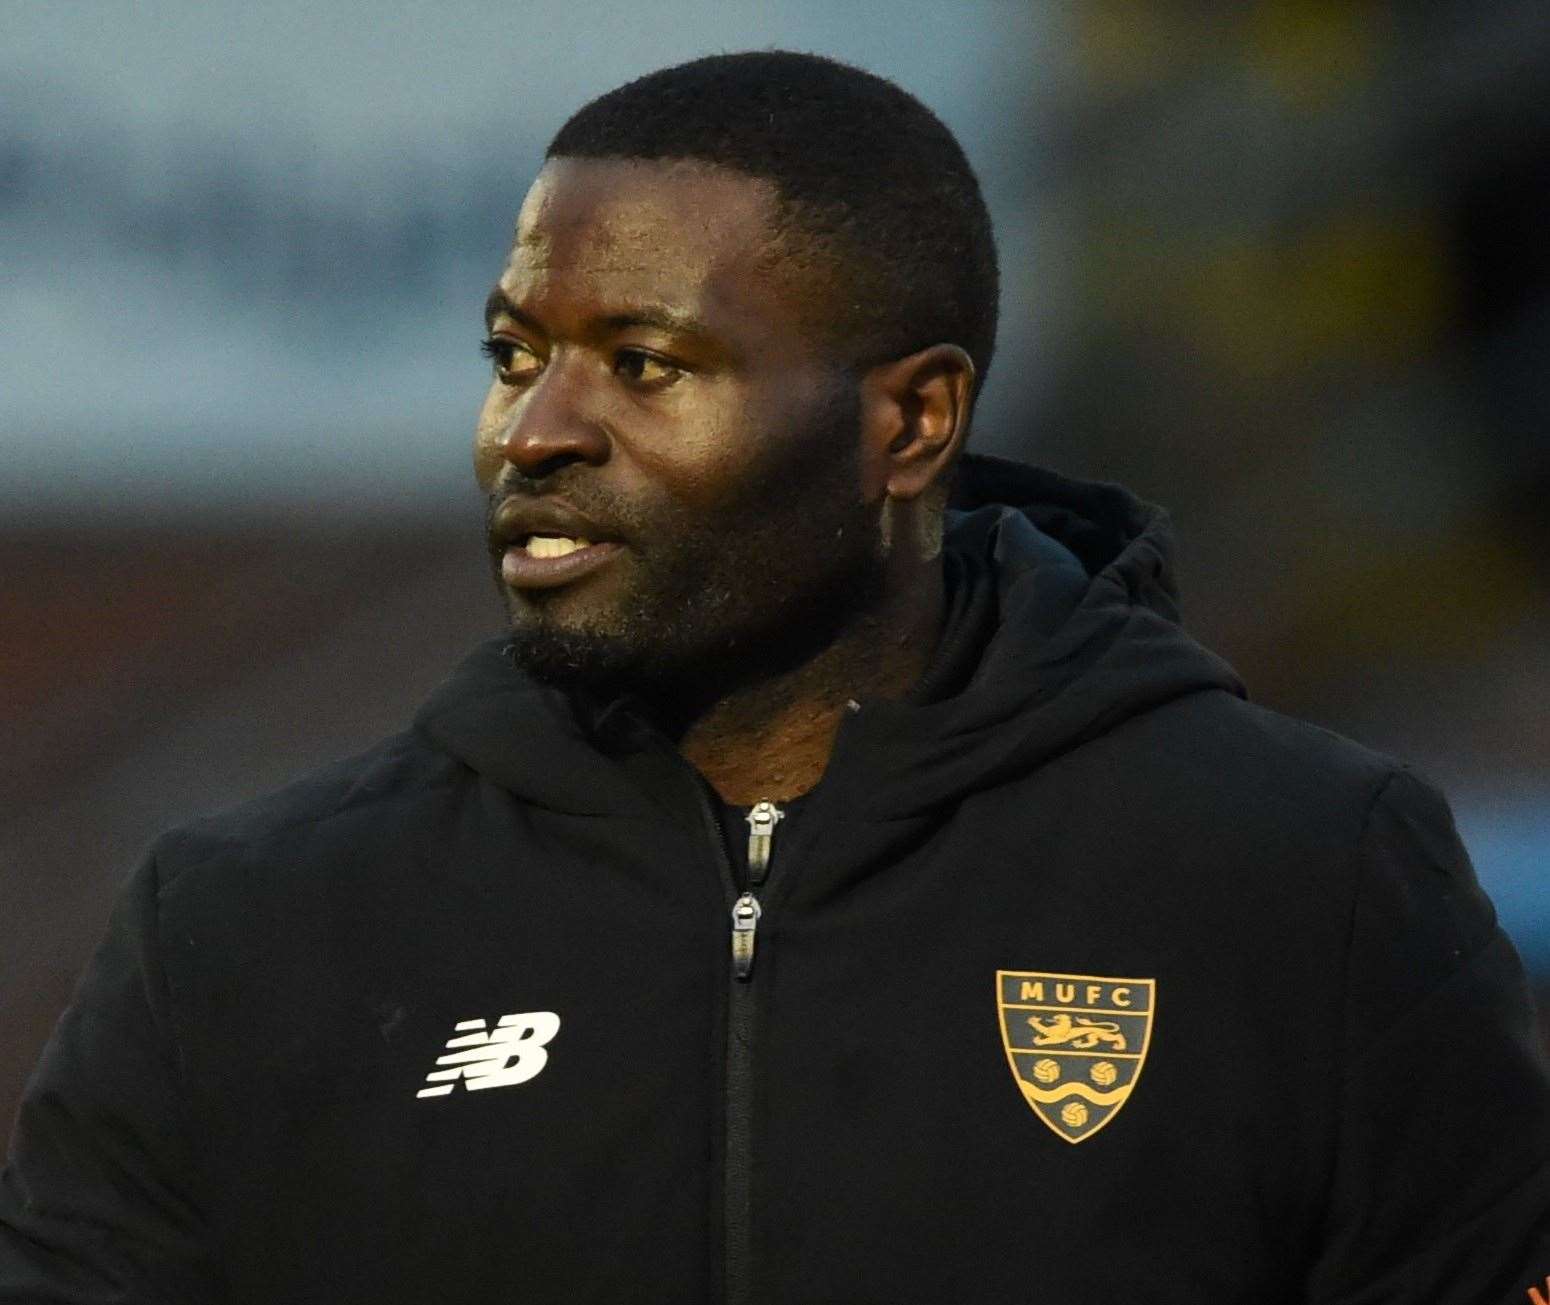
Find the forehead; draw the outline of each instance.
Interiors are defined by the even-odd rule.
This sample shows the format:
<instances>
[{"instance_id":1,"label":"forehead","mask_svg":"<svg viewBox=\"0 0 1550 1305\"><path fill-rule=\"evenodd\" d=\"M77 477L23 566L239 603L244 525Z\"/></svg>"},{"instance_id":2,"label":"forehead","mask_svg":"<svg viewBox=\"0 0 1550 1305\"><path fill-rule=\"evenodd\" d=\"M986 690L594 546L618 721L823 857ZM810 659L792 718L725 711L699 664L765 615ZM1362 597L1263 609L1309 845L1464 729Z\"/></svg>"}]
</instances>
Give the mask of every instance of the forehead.
<instances>
[{"instance_id":1,"label":"forehead","mask_svg":"<svg viewBox=\"0 0 1550 1305\"><path fill-rule=\"evenodd\" d=\"M501 286L516 302L556 299L556 306L610 310L638 303L668 304L696 314L781 316L781 294L768 257L772 242L775 193L772 183L711 165L689 161L588 160L559 158L546 163L527 194L518 219L515 242L501 278Z\"/></svg>"}]
</instances>

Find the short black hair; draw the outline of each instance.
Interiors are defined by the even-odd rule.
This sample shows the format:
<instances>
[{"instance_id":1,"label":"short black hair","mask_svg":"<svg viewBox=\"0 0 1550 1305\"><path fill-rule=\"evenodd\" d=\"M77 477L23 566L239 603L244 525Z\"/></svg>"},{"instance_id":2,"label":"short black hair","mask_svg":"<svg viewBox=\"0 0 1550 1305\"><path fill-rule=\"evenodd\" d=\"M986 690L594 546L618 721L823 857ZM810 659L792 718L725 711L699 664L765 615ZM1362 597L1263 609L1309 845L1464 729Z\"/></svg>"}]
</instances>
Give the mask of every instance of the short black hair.
<instances>
[{"instance_id":1,"label":"short black hair","mask_svg":"<svg viewBox=\"0 0 1550 1305\"><path fill-rule=\"evenodd\" d=\"M773 182L777 196L777 230L783 244L797 244L837 273L825 308L827 333L838 346L854 349L853 365L868 366L940 342L964 347L983 381L994 350L1000 281L992 225L975 175L955 137L930 109L893 82L827 57L784 50L713 55L647 74L589 102L570 118L552 140L545 157L700 161Z\"/></svg>"}]
</instances>

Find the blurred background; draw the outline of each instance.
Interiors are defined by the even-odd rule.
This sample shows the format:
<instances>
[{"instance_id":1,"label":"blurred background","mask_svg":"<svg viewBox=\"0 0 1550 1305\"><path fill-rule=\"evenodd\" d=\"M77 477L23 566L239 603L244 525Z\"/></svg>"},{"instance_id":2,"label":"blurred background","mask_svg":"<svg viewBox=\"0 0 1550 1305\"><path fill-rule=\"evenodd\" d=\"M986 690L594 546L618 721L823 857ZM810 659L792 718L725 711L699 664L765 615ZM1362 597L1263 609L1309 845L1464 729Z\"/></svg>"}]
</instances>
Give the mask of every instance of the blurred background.
<instances>
[{"instance_id":1,"label":"blurred background","mask_svg":"<svg viewBox=\"0 0 1550 1305\"><path fill-rule=\"evenodd\" d=\"M584 100L644 71L703 53L775 45L836 55L898 80L937 110L964 142L996 215L1005 277L1000 355L975 423L978 447L1129 486L1174 512L1188 627L1239 667L1255 698L1411 760L1446 788L1475 861L1546 1002L1550 997L1550 512L1550 25L1538 0L1152 2L720 0L506 4L201 0L5 3L0 3L0 579L4 748L0 758L0 1119L9 1121L20 1086L102 927L115 889L153 835L170 824L249 797L396 728L471 643L500 629L467 450L487 371L477 352L483 296L501 264L515 211L551 133Z\"/></svg>"}]
</instances>

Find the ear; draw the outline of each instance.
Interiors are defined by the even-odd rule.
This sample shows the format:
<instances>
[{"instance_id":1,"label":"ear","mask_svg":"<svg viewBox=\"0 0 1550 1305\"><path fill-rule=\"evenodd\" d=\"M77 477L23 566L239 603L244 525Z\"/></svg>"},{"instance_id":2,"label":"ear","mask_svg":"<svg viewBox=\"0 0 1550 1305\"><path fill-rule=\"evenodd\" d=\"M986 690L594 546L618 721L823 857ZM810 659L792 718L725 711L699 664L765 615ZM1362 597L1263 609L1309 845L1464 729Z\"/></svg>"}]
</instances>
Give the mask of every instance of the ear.
<instances>
[{"instance_id":1,"label":"ear","mask_svg":"<svg viewBox=\"0 0 1550 1305\"><path fill-rule=\"evenodd\" d=\"M906 356L876 365L865 374L861 382L863 462L863 488L867 499L915 500L943 479L956 460L967 433L976 370L966 351L957 345L936 344Z\"/></svg>"}]
</instances>

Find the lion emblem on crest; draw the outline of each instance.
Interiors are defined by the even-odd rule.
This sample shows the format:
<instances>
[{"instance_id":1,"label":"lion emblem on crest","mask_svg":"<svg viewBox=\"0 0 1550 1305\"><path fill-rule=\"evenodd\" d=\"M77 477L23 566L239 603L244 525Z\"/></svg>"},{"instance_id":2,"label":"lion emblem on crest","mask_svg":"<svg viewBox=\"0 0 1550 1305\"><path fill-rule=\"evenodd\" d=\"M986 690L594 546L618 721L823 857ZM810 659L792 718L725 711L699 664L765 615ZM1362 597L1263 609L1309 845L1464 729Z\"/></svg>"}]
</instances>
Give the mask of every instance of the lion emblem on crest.
<instances>
[{"instance_id":1,"label":"lion emblem on crest","mask_svg":"<svg viewBox=\"0 0 1550 1305\"><path fill-rule=\"evenodd\" d=\"M1056 1013L1045 1019L1034 1015L1026 1021L1033 1030L1035 1047L1068 1046L1074 1050L1088 1050L1102 1045L1121 1051L1126 1050L1126 1040L1117 1022L1095 1020L1066 1013Z\"/></svg>"}]
</instances>

